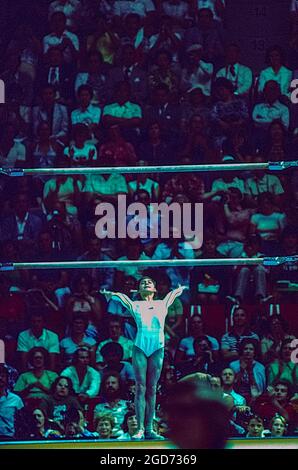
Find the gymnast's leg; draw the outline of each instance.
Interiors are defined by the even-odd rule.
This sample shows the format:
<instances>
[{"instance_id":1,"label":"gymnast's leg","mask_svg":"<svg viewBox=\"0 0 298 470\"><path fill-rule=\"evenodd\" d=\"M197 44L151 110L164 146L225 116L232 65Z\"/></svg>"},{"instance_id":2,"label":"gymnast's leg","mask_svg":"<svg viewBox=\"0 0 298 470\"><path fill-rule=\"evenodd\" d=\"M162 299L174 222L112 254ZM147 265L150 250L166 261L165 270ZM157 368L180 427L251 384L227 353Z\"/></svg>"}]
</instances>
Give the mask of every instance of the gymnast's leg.
<instances>
[{"instance_id":1,"label":"gymnast's leg","mask_svg":"<svg viewBox=\"0 0 298 470\"><path fill-rule=\"evenodd\" d=\"M136 390L135 395L135 409L138 425L138 431L135 436L139 438L143 438L142 434L144 431L145 409L146 405L145 397L146 385L147 361L147 357L142 350L135 346L133 348L132 360L132 364L134 369L135 375Z\"/></svg>"},{"instance_id":2,"label":"gymnast's leg","mask_svg":"<svg viewBox=\"0 0 298 470\"><path fill-rule=\"evenodd\" d=\"M145 438L159 438L158 434L153 431L153 421L155 412L156 402L156 392L158 380L159 380L162 368L164 356L164 347L154 352L147 360L147 369L146 392L146 400L145 423Z\"/></svg>"}]
</instances>

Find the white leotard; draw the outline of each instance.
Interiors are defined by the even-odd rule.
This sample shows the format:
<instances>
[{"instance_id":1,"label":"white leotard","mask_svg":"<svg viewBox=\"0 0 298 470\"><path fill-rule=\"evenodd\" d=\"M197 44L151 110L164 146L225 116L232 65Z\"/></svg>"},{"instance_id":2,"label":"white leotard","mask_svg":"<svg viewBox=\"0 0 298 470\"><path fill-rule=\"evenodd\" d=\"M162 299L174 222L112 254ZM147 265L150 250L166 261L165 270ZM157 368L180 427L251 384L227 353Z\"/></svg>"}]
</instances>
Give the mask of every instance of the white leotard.
<instances>
[{"instance_id":1,"label":"white leotard","mask_svg":"<svg viewBox=\"0 0 298 470\"><path fill-rule=\"evenodd\" d=\"M147 357L151 356L156 351L164 347L165 340L164 333L165 320L169 307L174 301L176 297L182 293L183 289L180 287L170 292L163 300L154 300L148 301L142 300L132 301L127 295L120 293L115 293L112 298L116 300L119 299L124 306L128 309L134 318L137 328L137 333L135 341L135 346L142 350Z\"/></svg>"}]
</instances>

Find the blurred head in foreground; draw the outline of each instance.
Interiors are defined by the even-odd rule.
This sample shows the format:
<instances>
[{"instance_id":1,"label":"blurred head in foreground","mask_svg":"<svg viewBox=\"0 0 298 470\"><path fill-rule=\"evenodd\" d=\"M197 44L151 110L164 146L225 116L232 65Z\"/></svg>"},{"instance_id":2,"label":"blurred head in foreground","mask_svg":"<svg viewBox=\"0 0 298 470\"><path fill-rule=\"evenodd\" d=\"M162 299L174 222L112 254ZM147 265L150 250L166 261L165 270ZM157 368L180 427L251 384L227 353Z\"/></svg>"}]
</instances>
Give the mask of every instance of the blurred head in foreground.
<instances>
[{"instance_id":1,"label":"blurred head in foreground","mask_svg":"<svg viewBox=\"0 0 298 470\"><path fill-rule=\"evenodd\" d=\"M218 394L211 389L207 382L205 383L191 382L180 382L173 388L166 405L166 411L168 416L169 430L169 436L176 446L183 449L220 449L225 447L226 440L228 436L229 420L229 411L226 405Z\"/></svg>"}]
</instances>

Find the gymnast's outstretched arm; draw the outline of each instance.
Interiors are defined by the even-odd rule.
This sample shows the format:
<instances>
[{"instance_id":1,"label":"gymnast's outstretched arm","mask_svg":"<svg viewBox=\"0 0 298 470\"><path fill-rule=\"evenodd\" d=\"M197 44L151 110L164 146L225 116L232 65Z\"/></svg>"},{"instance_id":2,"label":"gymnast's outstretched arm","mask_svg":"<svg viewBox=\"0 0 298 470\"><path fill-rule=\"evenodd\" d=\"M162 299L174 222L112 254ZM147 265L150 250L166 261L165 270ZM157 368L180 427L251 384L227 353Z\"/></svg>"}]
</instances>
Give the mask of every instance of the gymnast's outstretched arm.
<instances>
[{"instance_id":1,"label":"gymnast's outstretched arm","mask_svg":"<svg viewBox=\"0 0 298 470\"><path fill-rule=\"evenodd\" d=\"M130 313L133 313L133 301L125 294L118 292L107 291L106 289L100 291L101 294L105 295L106 299L109 300L115 297L119 300L124 307L130 311Z\"/></svg>"},{"instance_id":2,"label":"gymnast's outstretched arm","mask_svg":"<svg viewBox=\"0 0 298 470\"><path fill-rule=\"evenodd\" d=\"M172 305L176 298L182 294L185 289L189 289L188 288L187 286L179 286L179 287L173 290L166 295L164 299L163 299L166 304L167 309L168 308Z\"/></svg>"}]
</instances>

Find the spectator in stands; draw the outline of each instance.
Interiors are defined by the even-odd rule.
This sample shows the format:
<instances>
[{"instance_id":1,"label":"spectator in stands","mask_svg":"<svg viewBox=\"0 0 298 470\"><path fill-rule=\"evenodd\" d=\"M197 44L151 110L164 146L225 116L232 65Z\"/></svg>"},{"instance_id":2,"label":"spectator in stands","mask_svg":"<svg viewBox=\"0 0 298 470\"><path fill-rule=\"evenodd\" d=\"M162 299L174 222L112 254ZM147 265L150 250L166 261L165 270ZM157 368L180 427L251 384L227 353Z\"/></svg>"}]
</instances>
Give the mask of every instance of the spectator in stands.
<instances>
[{"instance_id":1,"label":"spectator in stands","mask_svg":"<svg viewBox=\"0 0 298 470\"><path fill-rule=\"evenodd\" d=\"M255 105L253 109L252 117L255 124L256 128L264 132L268 129L271 123L276 120L280 120L286 129L290 128L289 127L290 121L289 108L285 105L281 103L280 98L280 88L278 83L274 80L270 80L266 82L263 91L263 99L260 103Z\"/></svg>"},{"instance_id":2,"label":"spectator in stands","mask_svg":"<svg viewBox=\"0 0 298 470\"><path fill-rule=\"evenodd\" d=\"M13 438L15 433L15 426L14 424L17 411L22 409L24 406L23 402L19 396L9 391L8 386L8 369L4 364L0 364L0 438L3 439Z\"/></svg>"},{"instance_id":3,"label":"spectator in stands","mask_svg":"<svg viewBox=\"0 0 298 470\"><path fill-rule=\"evenodd\" d=\"M100 386L100 375L94 368L90 366L91 356L89 348L85 346L81 346L74 352L73 358L72 365L63 370L61 373L62 376L70 378L72 382L74 391L77 395L78 398L81 403L85 403L88 398L93 398L98 395L99 390Z\"/></svg>"},{"instance_id":4,"label":"spectator in stands","mask_svg":"<svg viewBox=\"0 0 298 470\"><path fill-rule=\"evenodd\" d=\"M78 89L77 94L79 107L71 112L71 121L72 125L81 124L85 124L93 135L97 136L98 132L98 126L100 122L101 118L101 112L100 108L91 104L93 96L93 90L90 85L81 85Z\"/></svg>"},{"instance_id":5,"label":"spectator in stands","mask_svg":"<svg viewBox=\"0 0 298 470\"><path fill-rule=\"evenodd\" d=\"M18 337L17 350L20 354L21 370L27 370L30 350L35 347L42 347L46 349L49 354L49 369L55 372L56 368L57 355L60 353L59 342L57 334L45 328L45 319L43 313L39 311L32 311L30 318L30 328L21 332Z\"/></svg>"},{"instance_id":6,"label":"spectator in stands","mask_svg":"<svg viewBox=\"0 0 298 470\"><path fill-rule=\"evenodd\" d=\"M155 11L154 1L150 0L131 0L123 2L122 0L117 0L114 2L113 13L114 15L122 18L129 14L134 13L144 17L150 13Z\"/></svg>"},{"instance_id":7,"label":"spectator in stands","mask_svg":"<svg viewBox=\"0 0 298 470\"><path fill-rule=\"evenodd\" d=\"M179 344L176 353L175 362L177 368L183 370L184 364L186 364L190 361L192 361L195 356L194 343L195 340L205 335L211 344L211 349L217 352L219 349L219 345L217 339L211 336L205 334L203 321L200 315L194 315L189 319L189 324L188 331L192 335L182 338Z\"/></svg>"},{"instance_id":8,"label":"spectator in stands","mask_svg":"<svg viewBox=\"0 0 298 470\"><path fill-rule=\"evenodd\" d=\"M222 370L221 375L221 382L224 393L231 395L234 401L234 407L236 407L236 410L243 410L246 404L246 400L244 396L241 395L235 391L235 387L236 375L234 371L231 367L227 367Z\"/></svg>"},{"instance_id":9,"label":"spectator in stands","mask_svg":"<svg viewBox=\"0 0 298 470\"><path fill-rule=\"evenodd\" d=\"M132 353L133 341L124 336L123 337L122 325L122 321L120 316L116 315L110 315L108 319L108 338L100 343L99 344L96 351L96 363L99 364L104 362L104 359L101 353L101 349L107 344L114 342L118 343L122 346L123 350L123 361L130 361L132 357Z\"/></svg>"},{"instance_id":10,"label":"spectator in stands","mask_svg":"<svg viewBox=\"0 0 298 470\"><path fill-rule=\"evenodd\" d=\"M120 42L118 34L113 29L111 20L108 19L101 15L96 19L95 32L87 37L86 46L87 52L91 53L95 52L99 52L101 54L103 62L106 64L113 65L115 60L116 53Z\"/></svg>"},{"instance_id":11,"label":"spectator in stands","mask_svg":"<svg viewBox=\"0 0 298 470\"><path fill-rule=\"evenodd\" d=\"M37 131L40 123L45 121L49 123L51 135L50 136L51 141L64 144L66 142L68 131L68 112L66 106L55 102L55 87L52 85L46 85L41 91L41 105L34 107L32 113L33 131L35 136L37 136Z\"/></svg>"},{"instance_id":12,"label":"spectator in stands","mask_svg":"<svg viewBox=\"0 0 298 470\"><path fill-rule=\"evenodd\" d=\"M233 312L231 316L232 320L231 329L228 333L224 334L221 340L221 349L224 360L235 360L239 358L239 346L241 341L245 339L259 340L258 335L250 330L249 326L249 322L248 315L245 309L241 307L237 307Z\"/></svg>"},{"instance_id":13,"label":"spectator in stands","mask_svg":"<svg viewBox=\"0 0 298 470\"><path fill-rule=\"evenodd\" d=\"M262 418L256 415L255 415L250 418L248 423L247 430L248 431L246 435L247 438L260 438L264 437L263 432L264 434L264 424Z\"/></svg>"},{"instance_id":14,"label":"spectator in stands","mask_svg":"<svg viewBox=\"0 0 298 470\"><path fill-rule=\"evenodd\" d=\"M105 376L108 372L112 373L114 371L119 373L123 384L126 385L130 383L135 381L135 376L134 371L132 365L128 362L123 360L123 348L120 343L114 342L108 342L101 348L100 352L102 356L103 360L104 367L99 363L100 367L99 371Z\"/></svg>"},{"instance_id":15,"label":"spectator in stands","mask_svg":"<svg viewBox=\"0 0 298 470\"><path fill-rule=\"evenodd\" d=\"M49 393L52 384L58 376L55 372L48 370L49 353L44 347L33 347L28 353L28 364L31 369L23 373L19 376L14 388L14 391L20 395L23 399L32 398L45 398Z\"/></svg>"},{"instance_id":16,"label":"spectator in stands","mask_svg":"<svg viewBox=\"0 0 298 470\"><path fill-rule=\"evenodd\" d=\"M78 213L78 209L80 201L80 192L82 189L82 182L77 178L72 176L62 175L58 175L60 176L50 178L45 184L43 191L43 200L48 213L52 212L56 203L59 202L64 203L67 213L75 217Z\"/></svg>"},{"instance_id":17,"label":"spectator in stands","mask_svg":"<svg viewBox=\"0 0 298 470\"><path fill-rule=\"evenodd\" d=\"M276 416L272 418L270 422L269 428L270 432L271 432L270 437L277 438L283 437L287 432L287 423L286 419L282 416L278 415L274 415Z\"/></svg>"},{"instance_id":18,"label":"spectator in stands","mask_svg":"<svg viewBox=\"0 0 298 470\"><path fill-rule=\"evenodd\" d=\"M109 78L111 88L115 89L117 84L123 81L127 81L130 84L132 100L140 105L144 103L147 97L148 87L148 75L139 65L135 47L130 44L122 45L120 60L119 61L119 66L113 67L110 73Z\"/></svg>"},{"instance_id":19,"label":"spectator in stands","mask_svg":"<svg viewBox=\"0 0 298 470\"><path fill-rule=\"evenodd\" d=\"M63 432L63 423L65 416L70 409L74 408L78 410L81 408L79 402L75 396L74 397L74 392L71 379L67 377L59 376L52 385L51 389L51 393L46 399L41 402L41 407L46 411L48 418L52 420L59 425L59 427Z\"/></svg>"},{"instance_id":20,"label":"spectator in stands","mask_svg":"<svg viewBox=\"0 0 298 470\"><path fill-rule=\"evenodd\" d=\"M91 129L94 128L92 124L90 124L90 128L86 123L75 124L72 130L73 138L72 143L64 149L64 154L71 166L80 165L98 165L98 155L97 148L91 140ZM78 187L82 188L82 183L80 179L76 179Z\"/></svg>"},{"instance_id":21,"label":"spectator in stands","mask_svg":"<svg viewBox=\"0 0 298 470\"><path fill-rule=\"evenodd\" d=\"M117 164L117 166L135 166L137 160L137 156L133 145L125 140L122 134L121 129L119 125L111 125L108 130L108 134L107 141L100 146L99 151L99 156L101 164L107 166L113 166Z\"/></svg>"},{"instance_id":22,"label":"spectator in stands","mask_svg":"<svg viewBox=\"0 0 298 470\"><path fill-rule=\"evenodd\" d=\"M167 50L159 49L156 54L155 63L152 67L148 77L150 89L154 91L155 87L159 86L161 84L165 84L168 88L170 93L174 95L178 94L179 84L179 78L177 72L174 68L173 63L172 54Z\"/></svg>"},{"instance_id":23,"label":"spectator in stands","mask_svg":"<svg viewBox=\"0 0 298 470\"><path fill-rule=\"evenodd\" d=\"M182 92L185 92L194 87L199 85L206 96L210 96L211 92L211 81L213 73L213 65L202 60L203 54L204 56L202 44L193 44L187 48L186 53L186 66L182 70L180 87Z\"/></svg>"},{"instance_id":24,"label":"spectator in stands","mask_svg":"<svg viewBox=\"0 0 298 470\"><path fill-rule=\"evenodd\" d=\"M51 47L58 47L63 53L64 58L65 62L70 64L76 67L76 61L78 57L80 47L79 42L78 36L76 34L72 33L66 29L66 17L63 12L54 12L50 19L50 27L51 33L47 35L43 38L43 51L45 55Z\"/></svg>"},{"instance_id":25,"label":"spectator in stands","mask_svg":"<svg viewBox=\"0 0 298 470\"><path fill-rule=\"evenodd\" d=\"M73 89L74 75L72 67L68 64L64 62L64 58L63 53L59 47L51 47L46 57L44 57L44 62L40 67L37 73L36 84L38 92L47 86L53 86L55 90L55 97L58 102L67 105L72 105L74 97Z\"/></svg>"},{"instance_id":26,"label":"spectator in stands","mask_svg":"<svg viewBox=\"0 0 298 470\"><path fill-rule=\"evenodd\" d=\"M81 5L79 0L56 0L50 3L48 11L48 16L50 20L54 12L63 12L66 18L66 23L67 27L71 30L76 30L79 24L80 14Z\"/></svg>"},{"instance_id":27,"label":"spectator in stands","mask_svg":"<svg viewBox=\"0 0 298 470\"><path fill-rule=\"evenodd\" d=\"M123 421L122 428L124 432L118 439L125 440L132 440L132 435L133 437L136 433L138 429L138 425L136 416L134 411L128 411L125 416Z\"/></svg>"},{"instance_id":28,"label":"spectator in stands","mask_svg":"<svg viewBox=\"0 0 298 470\"><path fill-rule=\"evenodd\" d=\"M261 252L268 256L274 255L274 254L278 248L279 238L286 225L286 214L275 209L274 205L273 196L268 192L261 193L258 198L258 209L255 214L252 215L250 221L250 234L257 234L262 238L261 248Z\"/></svg>"},{"instance_id":29,"label":"spectator in stands","mask_svg":"<svg viewBox=\"0 0 298 470\"><path fill-rule=\"evenodd\" d=\"M273 80L277 82L280 87L281 94L289 97L290 93L290 85L292 77L292 71L285 67L284 64L285 63L284 54L282 50L279 46L273 46L267 50L266 57L266 61L269 67L261 71L259 78L258 85L258 89L259 93L263 92L265 87L266 83Z\"/></svg>"},{"instance_id":30,"label":"spectator in stands","mask_svg":"<svg viewBox=\"0 0 298 470\"><path fill-rule=\"evenodd\" d=\"M79 312L76 312L73 317L72 322L70 326L70 335L62 339L60 343L61 353L61 362L65 367L71 364L74 354L79 348L84 347L89 347L91 355L91 362L94 363L94 359L95 351L96 340L89 336L87 336L86 332L88 325L88 320L85 315Z\"/></svg>"},{"instance_id":31,"label":"spectator in stands","mask_svg":"<svg viewBox=\"0 0 298 470\"><path fill-rule=\"evenodd\" d=\"M270 363L267 367L268 381L269 386L278 379L288 381L294 388L295 393L298 386L298 365L291 360L291 356L292 352L295 348L291 344L293 340L288 338L283 340L281 345L280 350L279 358Z\"/></svg>"},{"instance_id":32,"label":"spectator in stands","mask_svg":"<svg viewBox=\"0 0 298 470\"><path fill-rule=\"evenodd\" d=\"M0 163L2 168L11 168L26 165L27 155L27 151L25 145L18 138L18 127L16 123L9 123L5 125L1 131L0 144Z\"/></svg>"},{"instance_id":33,"label":"spectator in stands","mask_svg":"<svg viewBox=\"0 0 298 470\"><path fill-rule=\"evenodd\" d=\"M260 343L261 347L262 362L266 365L274 360L278 359L280 352L281 346L284 340L288 338L294 339L294 336L291 336L288 332L287 324L281 316L276 314L270 316L266 321L261 339Z\"/></svg>"},{"instance_id":34,"label":"spectator in stands","mask_svg":"<svg viewBox=\"0 0 298 470\"><path fill-rule=\"evenodd\" d=\"M86 62L86 67L83 71L78 73L75 80L75 91L77 95L79 90L82 85L86 85L90 87L93 92L91 101L91 105L96 107L103 106L109 101L111 93L111 86L108 68L104 63L100 52L95 50L91 50L88 54Z\"/></svg>"},{"instance_id":35,"label":"spectator in stands","mask_svg":"<svg viewBox=\"0 0 298 470\"><path fill-rule=\"evenodd\" d=\"M226 49L226 55L225 59L226 65L222 68L216 73L216 78L224 77L229 80L233 84L234 88L234 94L247 98L251 89L253 81L253 77L252 70L248 67L240 63L240 47L236 44L229 44Z\"/></svg>"},{"instance_id":36,"label":"spectator in stands","mask_svg":"<svg viewBox=\"0 0 298 470\"><path fill-rule=\"evenodd\" d=\"M61 434L59 430L55 428L56 426L49 422L47 415L44 409L36 407L29 411L29 421L28 425L32 424L30 435L30 439L57 439L61 437ZM23 435L19 437L24 437ZM29 422L32 420L32 423Z\"/></svg>"},{"instance_id":37,"label":"spectator in stands","mask_svg":"<svg viewBox=\"0 0 298 470\"><path fill-rule=\"evenodd\" d=\"M248 403L249 403L264 392L266 388L266 380L265 367L260 362L256 360L258 344L254 339L246 338L241 340L239 347L239 359L230 363L230 366L236 375L235 384L236 391L244 397Z\"/></svg>"},{"instance_id":38,"label":"spectator in stands","mask_svg":"<svg viewBox=\"0 0 298 470\"><path fill-rule=\"evenodd\" d=\"M94 427L100 439L110 439L112 438L113 430L115 423L114 418L112 414L105 413L97 416L94 421Z\"/></svg>"},{"instance_id":39,"label":"spectator in stands","mask_svg":"<svg viewBox=\"0 0 298 470\"><path fill-rule=\"evenodd\" d=\"M124 419L125 415L129 409L129 402L121 398L123 394L122 387L122 383L119 374L115 372L116 373L109 373L103 377L101 384L100 395L103 395L104 401L96 406L94 410L94 420L100 415L104 413L110 413L114 418L115 422L112 433L112 437L116 438L120 437L123 433L121 429Z\"/></svg>"}]
</instances>

